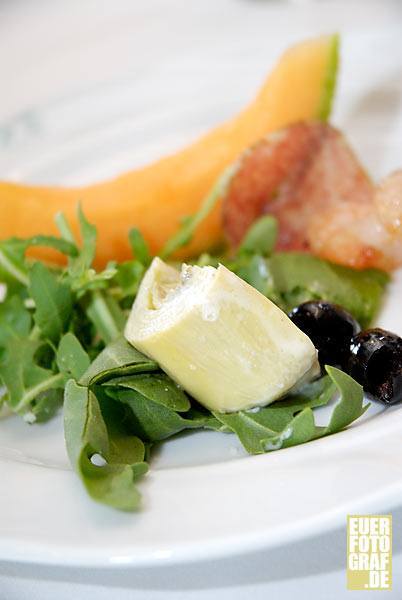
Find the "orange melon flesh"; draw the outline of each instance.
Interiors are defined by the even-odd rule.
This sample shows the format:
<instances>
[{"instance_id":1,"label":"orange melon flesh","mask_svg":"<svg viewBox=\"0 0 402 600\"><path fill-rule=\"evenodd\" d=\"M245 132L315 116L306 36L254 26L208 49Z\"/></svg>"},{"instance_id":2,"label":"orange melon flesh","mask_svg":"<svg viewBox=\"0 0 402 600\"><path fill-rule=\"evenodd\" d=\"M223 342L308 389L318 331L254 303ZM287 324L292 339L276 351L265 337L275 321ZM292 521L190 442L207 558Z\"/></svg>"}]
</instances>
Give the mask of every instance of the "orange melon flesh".
<instances>
[{"instance_id":1,"label":"orange melon flesh","mask_svg":"<svg viewBox=\"0 0 402 600\"><path fill-rule=\"evenodd\" d=\"M125 173L111 180L79 188L42 187L0 182L0 240L12 236L27 237L37 234L56 234L54 215L62 210L72 224L74 232L78 231L76 212L77 202L81 203L87 218L97 226L99 237L96 264L101 267L109 260L124 260L131 256L127 235L130 228L135 226L141 230L153 253L157 253L178 228L182 217L196 212L205 196L223 170L237 158L242 151L270 132L299 120L315 118L324 119L329 115L337 67L337 36L325 36L297 44L286 51L254 100L236 117L211 131L184 149L145 167ZM219 203L206 220L201 224L192 241L183 251L181 258L191 256L214 246L222 240L221 207ZM34 248L31 255L46 260L62 260L53 250Z\"/></svg>"}]
</instances>

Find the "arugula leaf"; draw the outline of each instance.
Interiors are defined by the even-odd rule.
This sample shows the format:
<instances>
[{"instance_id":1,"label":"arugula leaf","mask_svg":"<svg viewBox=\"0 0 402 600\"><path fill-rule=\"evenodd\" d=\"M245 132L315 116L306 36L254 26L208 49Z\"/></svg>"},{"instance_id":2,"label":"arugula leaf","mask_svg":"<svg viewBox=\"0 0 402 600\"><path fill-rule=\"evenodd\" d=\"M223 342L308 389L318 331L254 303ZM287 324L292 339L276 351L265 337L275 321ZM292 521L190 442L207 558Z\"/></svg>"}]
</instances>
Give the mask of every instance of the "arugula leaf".
<instances>
[{"instance_id":1,"label":"arugula leaf","mask_svg":"<svg viewBox=\"0 0 402 600\"><path fill-rule=\"evenodd\" d=\"M206 253L202 253L197 259L194 264L201 267L208 266L218 267L220 263L225 263L225 261L220 257L210 255L212 254Z\"/></svg>"},{"instance_id":2,"label":"arugula leaf","mask_svg":"<svg viewBox=\"0 0 402 600\"><path fill-rule=\"evenodd\" d=\"M387 273L372 269L359 271L336 265L309 255L289 253L285 254L279 253L270 258L269 267L273 277L274 284L280 292L288 307L291 308L301 300L307 289L310 298L318 297L339 304L354 315L362 327L366 327L374 318L379 308L385 287L389 280Z\"/></svg>"},{"instance_id":3,"label":"arugula leaf","mask_svg":"<svg viewBox=\"0 0 402 600\"><path fill-rule=\"evenodd\" d=\"M54 417L61 407L63 403L63 396L64 392L63 388L52 388L39 394L32 404L30 411L33 416L32 421L36 423L43 423Z\"/></svg>"},{"instance_id":4,"label":"arugula leaf","mask_svg":"<svg viewBox=\"0 0 402 600\"><path fill-rule=\"evenodd\" d=\"M124 314L116 299L106 291L117 272L115 263L109 263L104 271L98 273L91 267L96 251L97 228L87 221L79 204L78 214L82 243L78 256L69 262L65 277L67 283L85 308L87 318L94 325L96 333L106 344L120 336L126 319ZM57 217L57 224L65 240L74 240L72 232L64 216L60 213Z\"/></svg>"},{"instance_id":5,"label":"arugula leaf","mask_svg":"<svg viewBox=\"0 0 402 600\"><path fill-rule=\"evenodd\" d=\"M58 228L62 238L63 239L75 245L76 247L76 241L74 235L68 222L63 212L60 211L55 214L54 220L57 227Z\"/></svg>"},{"instance_id":6,"label":"arugula leaf","mask_svg":"<svg viewBox=\"0 0 402 600\"><path fill-rule=\"evenodd\" d=\"M88 493L94 500L121 510L130 511L138 509L140 502L140 495L135 485L136 480L147 471L147 466L144 460L145 448L140 439L128 435L111 419L106 423L98 401L94 393L87 388L79 385L73 380L69 380L66 386L64 406L64 427L67 450L72 465L81 478ZM98 462L94 459L99 458Z\"/></svg>"},{"instance_id":7,"label":"arugula leaf","mask_svg":"<svg viewBox=\"0 0 402 600\"><path fill-rule=\"evenodd\" d=\"M196 407L192 406L188 412L186 412L185 417L186 422L191 424L187 429L196 429L198 428L205 429L227 433L231 433L231 431L226 425L222 423L208 410L203 407Z\"/></svg>"},{"instance_id":8,"label":"arugula leaf","mask_svg":"<svg viewBox=\"0 0 402 600\"><path fill-rule=\"evenodd\" d=\"M49 247L54 249L65 255L69 256L74 257L78 255L78 251L77 246L73 243L64 239L53 236L38 235L25 240L21 240L25 245L25 251L30 247L36 246L45 247Z\"/></svg>"},{"instance_id":9,"label":"arugula leaf","mask_svg":"<svg viewBox=\"0 0 402 600\"><path fill-rule=\"evenodd\" d=\"M258 288L265 293L286 312L301 303L308 300L321 299L341 305L357 319L363 328L368 326L373 320L379 309L385 288L389 280L388 274L374 269L359 271L333 264L308 254L293 252L279 253L274 254L263 262L259 258L256 268L247 270L238 269L238 274L253 285L254 280L258 282ZM260 279L253 280L256 272ZM253 256L252 261L257 259Z\"/></svg>"},{"instance_id":10,"label":"arugula leaf","mask_svg":"<svg viewBox=\"0 0 402 600\"><path fill-rule=\"evenodd\" d=\"M370 404L362 405L363 395L363 389L361 385L356 382L353 378L340 370L330 366L325 367L328 374L340 392L340 400L336 405L334 409L329 423L325 429L323 435L335 433L344 428L362 415L366 411Z\"/></svg>"},{"instance_id":11,"label":"arugula leaf","mask_svg":"<svg viewBox=\"0 0 402 600\"><path fill-rule=\"evenodd\" d=\"M25 253L29 247L36 246L50 247L68 256L77 256L78 252L76 245L69 241L52 236L38 235L27 239L13 238L0 242L0 280L8 281L9 279L16 280L27 287L29 281L28 276L28 270L25 261Z\"/></svg>"},{"instance_id":12,"label":"arugula leaf","mask_svg":"<svg viewBox=\"0 0 402 600\"><path fill-rule=\"evenodd\" d=\"M73 306L73 297L70 289L68 285L59 281L55 275L42 263L36 262L32 267L29 274L30 283L29 287L31 295L35 303L34 319L41 331L43 336L49 340L56 341L60 338L61 334L66 330L72 314Z\"/></svg>"},{"instance_id":13,"label":"arugula leaf","mask_svg":"<svg viewBox=\"0 0 402 600\"><path fill-rule=\"evenodd\" d=\"M77 337L72 333L68 331L61 339L58 348L56 356L57 365L60 371L68 374L78 381L88 369L90 364L90 359Z\"/></svg>"},{"instance_id":14,"label":"arugula leaf","mask_svg":"<svg viewBox=\"0 0 402 600\"><path fill-rule=\"evenodd\" d=\"M121 263L117 266L113 282L119 289L119 294L121 298L125 298L130 297L131 301L137 292L142 279L145 272L145 268L143 264L137 260L132 260Z\"/></svg>"},{"instance_id":15,"label":"arugula leaf","mask_svg":"<svg viewBox=\"0 0 402 600\"><path fill-rule=\"evenodd\" d=\"M67 452L72 466L76 469L79 465L79 461L86 444L89 444L92 448L93 453L99 452L102 455L107 454L108 449L107 434L106 426L100 412L99 405L93 393L90 394L87 387L78 385L73 379L69 379L66 384L64 396L64 429ZM90 421L90 425L86 431L88 421Z\"/></svg>"},{"instance_id":16,"label":"arugula leaf","mask_svg":"<svg viewBox=\"0 0 402 600\"><path fill-rule=\"evenodd\" d=\"M31 327L32 319L30 313L25 307L23 301L19 295L14 295L6 298L0 305L0 347L4 347L10 339L17 338L23 338L29 335Z\"/></svg>"},{"instance_id":17,"label":"arugula leaf","mask_svg":"<svg viewBox=\"0 0 402 600\"><path fill-rule=\"evenodd\" d=\"M148 267L152 261L152 257L150 253L149 248L143 237L141 233L138 229L134 228L129 231L129 240L134 256L144 267Z\"/></svg>"},{"instance_id":18,"label":"arugula leaf","mask_svg":"<svg viewBox=\"0 0 402 600\"><path fill-rule=\"evenodd\" d=\"M276 243L278 232L278 227L277 220L270 215L266 215L257 220L248 230L241 243L236 254L255 255L253 254L261 255L266 257L271 255L274 249Z\"/></svg>"},{"instance_id":19,"label":"arugula leaf","mask_svg":"<svg viewBox=\"0 0 402 600\"><path fill-rule=\"evenodd\" d=\"M163 406L163 405L150 401L137 392L117 389L112 387L106 387L105 390L108 395L115 400L126 404L131 410L132 415L131 426L132 433L141 439L146 442L155 442L172 436L185 428L181 417L174 411Z\"/></svg>"},{"instance_id":20,"label":"arugula leaf","mask_svg":"<svg viewBox=\"0 0 402 600\"><path fill-rule=\"evenodd\" d=\"M225 414L213 412L213 415L235 433L247 451L252 454L257 454L303 443L341 430L362 415L369 405L363 406L363 394L362 387L349 376L333 367L325 367L329 376L304 388L299 394L286 400L280 400L257 412L247 411ZM327 404L336 390L340 393L341 399L334 407L330 421L327 427L316 427L312 408Z\"/></svg>"},{"instance_id":21,"label":"arugula leaf","mask_svg":"<svg viewBox=\"0 0 402 600\"><path fill-rule=\"evenodd\" d=\"M152 400L133 390L120 389L116 387L106 385L105 389L107 394L113 399L126 404L131 408L132 418L130 425L132 432L146 442L155 442L163 440L172 436L186 429L208 428L218 430L222 427L216 419L207 414L204 414L198 411L187 411L183 417L168 406Z\"/></svg>"},{"instance_id":22,"label":"arugula leaf","mask_svg":"<svg viewBox=\"0 0 402 600\"><path fill-rule=\"evenodd\" d=\"M160 253L160 257L164 259L169 257L180 248L190 243L196 230L200 224L209 214L215 206L219 199L223 197L229 184L233 174L238 166L236 164L228 167L219 178L211 190L201 204L198 212L193 215L183 219L183 223L178 232L171 238L167 241Z\"/></svg>"},{"instance_id":23,"label":"arugula leaf","mask_svg":"<svg viewBox=\"0 0 402 600\"><path fill-rule=\"evenodd\" d=\"M44 392L50 389L63 387L65 382L65 377L63 373L54 373L52 370L44 368L36 364L35 355L43 342L26 338L14 338L9 340L0 358L0 377L7 389L7 401L11 409L16 412L24 411L29 407L30 403L36 399Z\"/></svg>"},{"instance_id":24,"label":"arugula leaf","mask_svg":"<svg viewBox=\"0 0 402 600\"><path fill-rule=\"evenodd\" d=\"M71 288L77 294L77 298L81 298L87 291L106 290L109 286L111 281L115 276L117 272L117 269L114 263L109 263L103 271L97 272L91 268L85 271L78 277L70 278Z\"/></svg>"},{"instance_id":25,"label":"arugula leaf","mask_svg":"<svg viewBox=\"0 0 402 600\"><path fill-rule=\"evenodd\" d=\"M80 228L82 246L81 247L77 258L73 261L70 262L69 271L72 278L76 278L80 277L91 267L96 251L97 231L95 226L89 223L85 217L80 205L78 205L77 214L79 222Z\"/></svg>"},{"instance_id":26,"label":"arugula leaf","mask_svg":"<svg viewBox=\"0 0 402 600\"><path fill-rule=\"evenodd\" d=\"M189 399L183 391L164 373L154 373L150 374L140 374L115 378L104 385L127 388L137 392L147 399L177 412L185 412L189 410L191 406Z\"/></svg>"},{"instance_id":27,"label":"arugula leaf","mask_svg":"<svg viewBox=\"0 0 402 600\"><path fill-rule=\"evenodd\" d=\"M99 290L97 290L90 295L86 309L86 313L88 317L94 325L99 336L107 344L120 337L121 333L126 321L126 318L122 310L114 298L106 295Z\"/></svg>"},{"instance_id":28,"label":"arugula leaf","mask_svg":"<svg viewBox=\"0 0 402 600\"><path fill-rule=\"evenodd\" d=\"M76 293L78 298L81 298L86 292L91 290L106 289L115 275L117 271L115 262L109 262L104 270L100 272L91 267L96 251L97 230L95 226L89 223L86 219L79 204L78 203L77 214L79 221L82 245L80 249L69 260L67 269L63 273L63 275L70 285L72 290ZM55 218L56 223L61 233L63 242L72 245L77 249L75 239L72 231L63 213L58 213Z\"/></svg>"},{"instance_id":29,"label":"arugula leaf","mask_svg":"<svg viewBox=\"0 0 402 600\"><path fill-rule=\"evenodd\" d=\"M242 411L226 414L213 412L214 416L238 435L241 442L249 453L256 454L266 452L266 444L270 443L285 431L297 414L311 408L327 404L335 391L330 379L326 377L304 387L299 393L284 400L278 401L258 410Z\"/></svg>"},{"instance_id":30,"label":"arugula leaf","mask_svg":"<svg viewBox=\"0 0 402 600\"><path fill-rule=\"evenodd\" d=\"M96 227L87 220L83 212L80 203L78 206L78 216L82 245L80 253L80 259L84 268L89 268L92 264L96 251L97 231Z\"/></svg>"},{"instance_id":31,"label":"arugula leaf","mask_svg":"<svg viewBox=\"0 0 402 600\"><path fill-rule=\"evenodd\" d=\"M80 385L92 385L106 381L116 377L159 370L159 365L135 349L122 337L109 344L96 358L82 377L80 381Z\"/></svg>"},{"instance_id":32,"label":"arugula leaf","mask_svg":"<svg viewBox=\"0 0 402 600\"><path fill-rule=\"evenodd\" d=\"M288 396L286 399L279 400L256 412L245 412L253 418L254 418L261 424L276 431L280 431L285 428L297 413L307 408L316 408L322 406L327 405L335 393L336 389L332 381L329 377L323 377L319 379L303 386L298 392Z\"/></svg>"},{"instance_id":33,"label":"arugula leaf","mask_svg":"<svg viewBox=\"0 0 402 600\"><path fill-rule=\"evenodd\" d=\"M6 282L15 280L25 286L27 286L29 282L28 270L25 264L25 254L26 246L24 241L16 238L12 238L0 242L0 277L1 281Z\"/></svg>"},{"instance_id":34,"label":"arugula leaf","mask_svg":"<svg viewBox=\"0 0 402 600\"><path fill-rule=\"evenodd\" d=\"M233 266L236 274L263 294L267 296L269 295L271 300L275 301L272 296L272 281L270 278L270 274L267 268L267 263L265 258L261 254L256 254L251 256L246 262L240 262ZM280 303L280 298L276 298Z\"/></svg>"}]
</instances>

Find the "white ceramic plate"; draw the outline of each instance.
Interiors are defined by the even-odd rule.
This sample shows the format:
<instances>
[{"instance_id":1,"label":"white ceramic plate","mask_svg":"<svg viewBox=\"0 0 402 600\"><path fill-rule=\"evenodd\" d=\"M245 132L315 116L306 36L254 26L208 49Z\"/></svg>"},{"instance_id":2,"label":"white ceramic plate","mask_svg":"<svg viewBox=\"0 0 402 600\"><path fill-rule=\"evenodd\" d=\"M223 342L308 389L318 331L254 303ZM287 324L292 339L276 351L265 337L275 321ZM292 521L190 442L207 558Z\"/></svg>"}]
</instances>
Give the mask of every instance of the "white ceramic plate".
<instances>
[{"instance_id":1,"label":"white ceramic plate","mask_svg":"<svg viewBox=\"0 0 402 600\"><path fill-rule=\"evenodd\" d=\"M402 408L385 409L373 405L364 419L345 432L308 444L257 457L246 456L233 436L207 432L183 435L165 445L156 455L151 473L142 481L143 510L137 514L123 514L95 504L87 498L66 457L60 418L41 426L29 427L14 416L0 422L0 559L64 565L151 565L191 561L271 546L320 532L344 521L346 513L388 507L402 498L402 455L399 448L402 431ZM222 70L215 64L208 65L209 85L192 75L190 62L185 85L164 89L161 97L158 81L126 82L95 90L25 114L0 128L0 177L5 179L78 185L148 161L179 146L233 112L245 100L247 83L253 80L250 58L242 64L239 58L232 70L225 64L226 84L222 90ZM394 76L402 65L402 53L395 55L395 36L373 34L371 41L367 37L345 38L344 47L348 58L342 76L335 121L349 132L364 161L376 177L401 164L402 114L398 107L402 81ZM378 323L402 334L400 306L402 275L396 276ZM376 42L377 52L369 65L366 59L367 45ZM318 417L324 420L327 412L323 408ZM384 63L392 50L393 61ZM239 86L239 72L245 76Z\"/></svg>"}]
</instances>

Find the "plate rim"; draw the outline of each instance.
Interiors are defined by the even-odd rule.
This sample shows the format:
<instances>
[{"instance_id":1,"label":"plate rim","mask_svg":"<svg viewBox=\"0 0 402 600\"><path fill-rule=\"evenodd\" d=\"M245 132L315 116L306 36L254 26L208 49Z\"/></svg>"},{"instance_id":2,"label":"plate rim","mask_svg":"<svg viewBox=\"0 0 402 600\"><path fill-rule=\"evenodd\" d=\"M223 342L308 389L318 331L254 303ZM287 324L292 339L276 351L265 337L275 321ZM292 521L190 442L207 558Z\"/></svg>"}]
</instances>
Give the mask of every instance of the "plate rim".
<instances>
[{"instance_id":1,"label":"plate rim","mask_svg":"<svg viewBox=\"0 0 402 600\"><path fill-rule=\"evenodd\" d=\"M145 553L143 549L136 552L134 546L131 554L122 555L102 553L94 553L94 548L90 546L78 549L74 545L41 543L5 536L1 531L1 517L0 521L0 561L71 567L135 568L192 563L212 558L221 558L244 554L261 549L266 549L285 544L331 530L338 526L344 521L345 515L349 510L369 510L381 504L393 505L399 502L402 495L402 468L401 477L384 488L345 502L335 509L325 511L314 517L300 518L298 526L294 524L278 527L273 532L236 536L219 540L212 540L209 545L204 542L181 543L181 549L161 547ZM391 408L384 411L374 419L376 423L375 427L367 420L361 427L357 426L321 440L257 457L251 456L238 461L220 462L213 464L166 469L153 472L155 477L165 479L172 471L199 470L226 470L246 461L251 465L268 460L274 455L276 461L292 462L295 451L303 456L314 455L318 444L327 452L336 454L336 447L360 449L377 437L386 436L387 443L399 441L402 431L402 410L399 411L399 417L390 425L389 414L396 412ZM11 122L17 122L20 115L24 116L27 112L48 110L93 94L95 90L106 87L102 84L96 84L89 89L73 93L19 114L0 124L0 129ZM22 469L25 463L17 463L0 457L0 466L12 463L14 470ZM61 480L69 475L70 471L60 471ZM371 436L366 433L370 427L375 429L375 434ZM77 503L82 502L82 497L77 494ZM377 427L382 416L383 426ZM126 79L116 85L127 84ZM153 510L151 506L142 510Z\"/></svg>"},{"instance_id":2,"label":"plate rim","mask_svg":"<svg viewBox=\"0 0 402 600\"><path fill-rule=\"evenodd\" d=\"M315 516L303 516L294 521L258 533L227 535L208 541L195 541L150 548L126 545L120 552L115 549L95 551L93 545L88 546L51 542L41 543L0 535L0 561L48 566L83 568L155 568L161 566L188 564L250 553L264 549L270 549L332 530L345 523L345 515L351 512L373 510L382 505L390 508L397 505L402 495L402 476L397 480L393 481L385 487L348 500ZM370 422L366 421L359 427L344 430L336 434L295 447L286 448L274 453L245 457L238 461L222 462L210 465L201 465L163 469L154 472L154 478L168 479L173 472L182 474L192 470L203 471L205 475L209 471L242 471L243 467L255 471L274 457L276 464L284 460L289 466L294 464L295 452L299 451L297 463L316 455L317 446L321 445L323 452L330 461L336 461L339 456L339 448L344 453L359 453L367 447L371 448L374 440L387 438L387 447L400 445L402 430L402 412L396 407L389 407ZM35 467L50 476L55 470L36 465L28 465L0 458L0 465L8 463L13 468ZM56 470L60 480L73 475L73 471ZM77 502L84 500L77 493ZM300 456L300 446L304 451L304 456ZM153 510L144 506L143 510ZM399 464L402 468L402 456ZM352 436L352 429L356 430Z\"/></svg>"}]
</instances>

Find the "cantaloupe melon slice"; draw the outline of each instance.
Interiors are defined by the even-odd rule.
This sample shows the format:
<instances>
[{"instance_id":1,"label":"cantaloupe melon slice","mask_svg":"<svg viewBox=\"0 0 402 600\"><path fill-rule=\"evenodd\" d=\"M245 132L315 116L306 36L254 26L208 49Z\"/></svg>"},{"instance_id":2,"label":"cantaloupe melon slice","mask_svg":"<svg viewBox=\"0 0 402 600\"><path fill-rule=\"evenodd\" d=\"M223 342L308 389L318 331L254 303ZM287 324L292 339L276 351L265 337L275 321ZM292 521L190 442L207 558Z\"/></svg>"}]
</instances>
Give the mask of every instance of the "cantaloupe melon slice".
<instances>
[{"instance_id":1,"label":"cantaloupe melon slice","mask_svg":"<svg viewBox=\"0 0 402 600\"><path fill-rule=\"evenodd\" d=\"M131 226L139 228L155 254L177 229L182 217L194 213L217 178L227 166L234 161L243 150L271 131L302 119L326 119L330 111L337 70L338 54L338 38L334 35L318 38L297 44L286 51L252 103L233 119L214 129L181 151L143 168L131 171L111 180L80 188L39 187L0 182L0 240L11 236L26 237L39 233L51 234L56 232L54 217L56 212L63 211L77 230L76 207L79 200L87 217L98 227L99 239L96 261L99 266L111 259L122 260L130 256L127 234ZM190 256L209 248L221 240L222 235L220 207L219 203L199 228L191 243L184 250L182 256ZM34 256L49 260L61 259L51 250L34 248Z\"/></svg>"}]
</instances>

